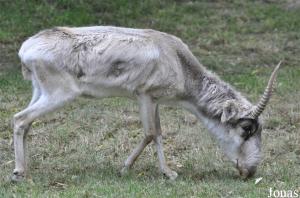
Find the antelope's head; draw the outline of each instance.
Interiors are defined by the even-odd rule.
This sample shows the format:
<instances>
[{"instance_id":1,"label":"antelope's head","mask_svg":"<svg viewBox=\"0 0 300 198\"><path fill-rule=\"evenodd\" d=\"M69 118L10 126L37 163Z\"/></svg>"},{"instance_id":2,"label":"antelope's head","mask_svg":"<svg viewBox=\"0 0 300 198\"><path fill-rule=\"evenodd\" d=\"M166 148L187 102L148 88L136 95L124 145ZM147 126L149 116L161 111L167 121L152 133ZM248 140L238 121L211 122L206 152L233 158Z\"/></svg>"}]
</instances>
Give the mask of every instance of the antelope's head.
<instances>
[{"instance_id":1,"label":"antelope's head","mask_svg":"<svg viewBox=\"0 0 300 198\"><path fill-rule=\"evenodd\" d=\"M269 101L272 94L278 69L280 69L281 61L276 67L271 75L267 86L264 92L257 105L253 106L249 106L249 104L241 104L235 101L228 101L224 104L223 108L223 112L221 116L221 121L223 130L222 137L220 137L221 146L228 158L234 163L236 167L239 171L241 176L245 178L253 176L261 160L261 138L262 126L260 116L264 110Z\"/></svg>"}]
</instances>

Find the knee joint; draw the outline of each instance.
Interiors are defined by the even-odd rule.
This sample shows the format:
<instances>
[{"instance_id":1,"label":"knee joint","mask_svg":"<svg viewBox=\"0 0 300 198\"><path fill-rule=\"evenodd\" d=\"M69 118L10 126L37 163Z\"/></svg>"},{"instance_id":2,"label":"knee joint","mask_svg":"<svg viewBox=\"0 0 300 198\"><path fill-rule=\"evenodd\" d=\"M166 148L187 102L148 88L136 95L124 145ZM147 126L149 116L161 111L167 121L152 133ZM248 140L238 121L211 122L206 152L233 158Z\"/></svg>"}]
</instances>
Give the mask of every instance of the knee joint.
<instances>
[{"instance_id":1,"label":"knee joint","mask_svg":"<svg viewBox=\"0 0 300 198\"><path fill-rule=\"evenodd\" d=\"M13 118L12 125L13 123L14 133L16 135L24 135L24 134L27 130L28 128L28 124L24 123L24 120L22 116L15 115Z\"/></svg>"}]
</instances>

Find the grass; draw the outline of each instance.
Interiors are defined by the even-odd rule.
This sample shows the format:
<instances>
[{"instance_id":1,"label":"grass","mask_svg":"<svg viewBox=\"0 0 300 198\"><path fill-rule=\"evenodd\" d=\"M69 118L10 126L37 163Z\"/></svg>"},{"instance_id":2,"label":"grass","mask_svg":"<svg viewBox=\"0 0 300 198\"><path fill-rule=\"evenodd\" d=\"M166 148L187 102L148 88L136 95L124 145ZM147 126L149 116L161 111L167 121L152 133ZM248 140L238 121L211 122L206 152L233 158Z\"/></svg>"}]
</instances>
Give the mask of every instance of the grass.
<instances>
[{"instance_id":1,"label":"grass","mask_svg":"<svg viewBox=\"0 0 300 198\"><path fill-rule=\"evenodd\" d=\"M269 188L281 190L300 190L300 86L300 57L300 8L290 9L287 1L240 1L234 0L218 1L160 1L156 0L132 1L118 0L114 1L48 0L39 1L27 0L3 1L0 5L0 170L0 197L268 197ZM29 135L30 171L32 178L22 184L12 185L8 179L13 168L13 151L10 145L12 136L10 121L13 115L24 108L30 100L31 94L30 82L23 81L16 53L23 40L42 29L60 25L75 26L100 25L112 25L143 28L152 28L177 35L188 44L193 52L206 67L219 74L223 79L232 84L254 102L263 90L272 69L280 60L284 60L278 79L278 87L264 115L265 127L263 134L263 145L264 159L255 178L245 181L239 179L236 172L217 147L216 143L200 123L196 123L194 116L180 109L162 106L161 115L166 154L169 165L179 173L178 179L172 182L167 180L159 173L155 150L152 146L148 147L139 159L128 176L122 178L117 174L123 162L131 151L140 140L143 134L136 103L122 98L99 100L80 99L48 117L35 121ZM255 185L254 180L259 177L263 178L259 184Z\"/></svg>"}]
</instances>

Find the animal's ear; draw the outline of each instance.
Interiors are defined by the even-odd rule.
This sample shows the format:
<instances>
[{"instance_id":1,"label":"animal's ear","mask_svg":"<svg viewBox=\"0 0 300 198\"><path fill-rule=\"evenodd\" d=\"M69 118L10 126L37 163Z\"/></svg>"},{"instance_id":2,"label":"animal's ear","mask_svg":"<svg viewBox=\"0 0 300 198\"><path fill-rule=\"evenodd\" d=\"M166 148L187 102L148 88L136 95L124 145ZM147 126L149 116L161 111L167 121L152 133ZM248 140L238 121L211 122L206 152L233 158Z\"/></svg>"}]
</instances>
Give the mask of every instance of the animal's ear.
<instances>
[{"instance_id":1,"label":"animal's ear","mask_svg":"<svg viewBox=\"0 0 300 198\"><path fill-rule=\"evenodd\" d=\"M224 105L223 106L223 110L221 118L221 122L223 123L231 121L238 113L238 106L237 106L235 101L231 100L230 101L226 101Z\"/></svg>"}]
</instances>

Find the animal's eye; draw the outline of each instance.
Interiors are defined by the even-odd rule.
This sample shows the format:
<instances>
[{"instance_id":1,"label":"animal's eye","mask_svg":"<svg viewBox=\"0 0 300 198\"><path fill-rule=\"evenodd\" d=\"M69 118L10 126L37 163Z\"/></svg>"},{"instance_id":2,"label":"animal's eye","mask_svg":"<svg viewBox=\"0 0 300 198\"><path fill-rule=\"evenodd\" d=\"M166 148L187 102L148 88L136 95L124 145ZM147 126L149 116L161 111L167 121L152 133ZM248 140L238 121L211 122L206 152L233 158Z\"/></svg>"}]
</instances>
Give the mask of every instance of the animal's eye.
<instances>
[{"instance_id":1,"label":"animal's eye","mask_svg":"<svg viewBox=\"0 0 300 198\"><path fill-rule=\"evenodd\" d=\"M252 126L250 125L245 125L247 126L243 126L242 129L246 132L251 132L252 130Z\"/></svg>"},{"instance_id":2,"label":"animal's eye","mask_svg":"<svg viewBox=\"0 0 300 198\"><path fill-rule=\"evenodd\" d=\"M249 138L255 134L258 127L258 124L256 120L250 119L241 119L239 123L238 123L242 130L241 137L245 139L243 140L248 140Z\"/></svg>"},{"instance_id":3,"label":"animal's eye","mask_svg":"<svg viewBox=\"0 0 300 198\"><path fill-rule=\"evenodd\" d=\"M252 126L250 125L245 125L247 126L242 126L243 131L242 136L246 141L251 135L252 133Z\"/></svg>"}]
</instances>

